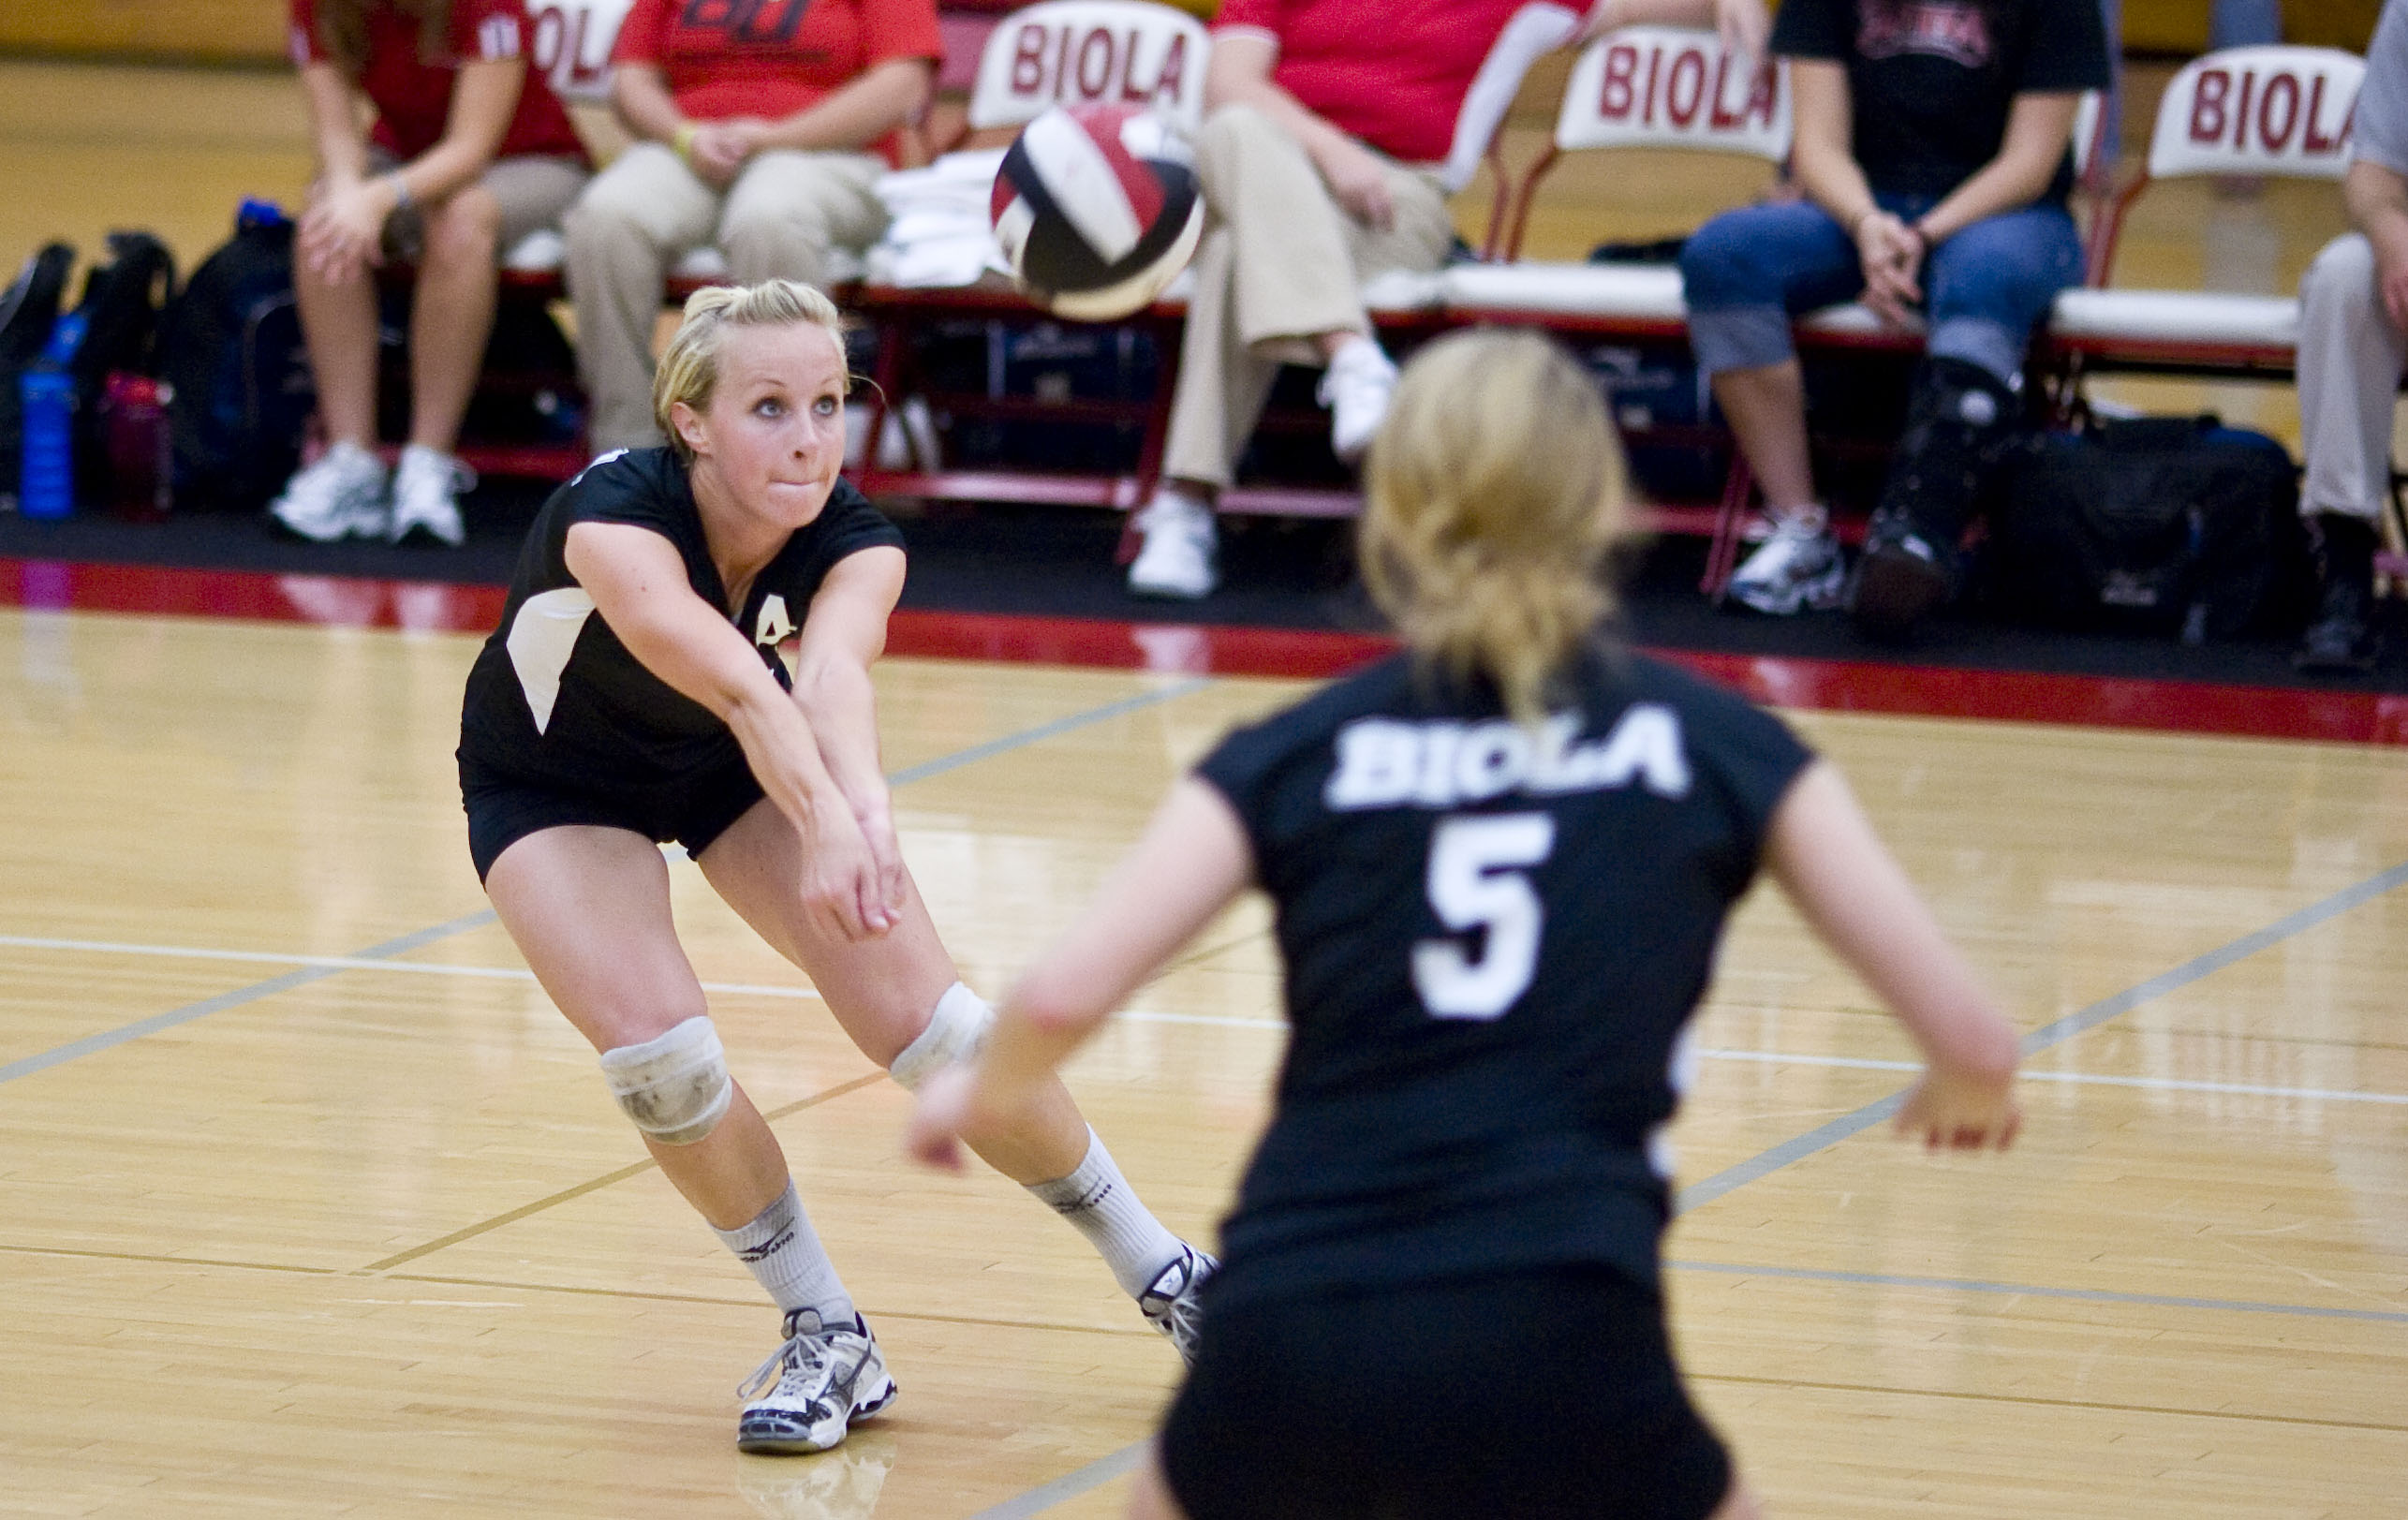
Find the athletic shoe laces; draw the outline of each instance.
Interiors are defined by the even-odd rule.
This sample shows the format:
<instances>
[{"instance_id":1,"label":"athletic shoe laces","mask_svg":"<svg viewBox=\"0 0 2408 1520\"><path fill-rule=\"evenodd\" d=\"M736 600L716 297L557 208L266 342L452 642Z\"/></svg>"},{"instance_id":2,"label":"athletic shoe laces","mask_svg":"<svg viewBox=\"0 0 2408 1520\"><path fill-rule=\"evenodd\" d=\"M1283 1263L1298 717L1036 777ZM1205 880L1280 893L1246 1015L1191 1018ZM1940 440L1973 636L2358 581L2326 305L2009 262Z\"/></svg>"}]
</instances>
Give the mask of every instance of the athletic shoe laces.
<instances>
[{"instance_id":1,"label":"athletic shoe laces","mask_svg":"<svg viewBox=\"0 0 2408 1520\"><path fill-rule=\"evenodd\" d=\"M789 1319L790 1336L738 1388L738 1396L749 1399L769 1390L774 1384L778 1395L815 1393L810 1384L824 1373L827 1364L826 1331L815 1311L802 1309Z\"/></svg>"}]
</instances>

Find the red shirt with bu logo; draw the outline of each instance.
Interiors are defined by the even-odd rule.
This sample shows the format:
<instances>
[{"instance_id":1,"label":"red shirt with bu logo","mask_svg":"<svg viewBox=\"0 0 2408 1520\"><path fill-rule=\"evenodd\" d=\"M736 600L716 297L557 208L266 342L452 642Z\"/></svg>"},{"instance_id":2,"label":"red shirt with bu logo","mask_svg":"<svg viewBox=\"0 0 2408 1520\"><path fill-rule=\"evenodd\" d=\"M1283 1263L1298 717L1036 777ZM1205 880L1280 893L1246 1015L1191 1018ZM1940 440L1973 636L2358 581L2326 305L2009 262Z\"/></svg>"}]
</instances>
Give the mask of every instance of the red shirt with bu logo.
<instances>
[{"instance_id":1,"label":"red shirt with bu logo","mask_svg":"<svg viewBox=\"0 0 2408 1520\"><path fill-rule=\"evenodd\" d=\"M531 33L523 0L451 0L446 48L431 60L422 53L421 21L383 2L368 11L365 61L354 82L376 107L378 116L370 140L406 161L419 157L441 140L448 124L456 72L464 63L526 57ZM530 68L496 155L561 155L584 158L584 149L565 111L545 80ZM329 62L317 32L317 0L291 0L289 47L295 66Z\"/></svg>"},{"instance_id":2,"label":"red shirt with bu logo","mask_svg":"<svg viewBox=\"0 0 2408 1520\"><path fill-rule=\"evenodd\" d=\"M1271 78L1303 105L1372 148L1409 164L1444 160L1452 145L1455 121L1480 66L1508 22L1527 0L1224 0L1214 23L1215 34L1247 30L1267 36L1279 45Z\"/></svg>"},{"instance_id":3,"label":"red shirt with bu logo","mask_svg":"<svg viewBox=\"0 0 2408 1520\"><path fill-rule=\"evenodd\" d=\"M679 111L696 121L717 121L747 116L776 120L805 110L880 63L898 58L941 59L943 49L933 0L636 0L620 29L613 62L648 64L660 69Z\"/></svg>"}]
</instances>

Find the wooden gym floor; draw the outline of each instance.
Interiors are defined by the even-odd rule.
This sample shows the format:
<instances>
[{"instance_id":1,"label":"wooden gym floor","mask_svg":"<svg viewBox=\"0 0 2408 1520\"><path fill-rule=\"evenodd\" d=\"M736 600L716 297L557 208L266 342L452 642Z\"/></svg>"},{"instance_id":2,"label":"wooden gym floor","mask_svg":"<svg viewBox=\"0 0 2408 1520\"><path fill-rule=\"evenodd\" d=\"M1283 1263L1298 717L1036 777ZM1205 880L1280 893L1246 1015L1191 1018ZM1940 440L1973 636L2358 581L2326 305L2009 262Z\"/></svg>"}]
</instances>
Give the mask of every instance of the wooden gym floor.
<instances>
[{"instance_id":1,"label":"wooden gym floor","mask_svg":"<svg viewBox=\"0 0 2408 1520\"><path fill-rule=\"evenodd\" d=\"M1 569L0 645L0 1513L119 1514L1106 1516L1177 1368L1074 1234L992 1173L957 1181L914 1171L896 1153L905 1099L841 1039L806 987L677 865L680 921L741 1074L784 1138L819 1224L894 1360L904 1397L832 1457L777 1462L732 1451L733 1385L769 1348L775 1323L749 1281L649 1167L577 1038L526 979L467 867L450 762L461 682L475 645L432 587L374 593L410 631L73 610L40 567ZM1930 1158L1889 1143L1881 1119L1908 1077L1906 1044L1770 893L1740 912L1698 1031L1706 1057L1680 1131L1685 1213L1668 1242L1677 1332L1698 1393L1778 1516L2371 1517L2401 1513L2408 1463L2408 761L2392 746L1801 710L1795 721L1846 771L1952 931L2031 1038L2028 1136L2006 1158ZM996 992L1079 907L1168 780L1229 726L1301 690L1298 681L902 657L880 670L885 737L910 860L971 982ZM0 258L63 231L91 249L108 225L156 225L189 261L217 240L235 194L297 190L307 152L288 83L269 77L0 65ZM1250 903L1207 934L1075 1068L1072 1085L1133 1179L1174 1228L1209 1232L1259 1123L1280 1038L1264 916ZM2252 200L2172 188L2142 204L2131 279L2227 284L2234 245L2279 289L2339 221L2328 193L2278 187ZM1569 165L1532 251L1670 230L1745 191L1680 165L1614 183ZM1513 1416L1509 1395L1450 1407L1432 1389L1450 1440ZM326 610L346 588L291 582L284 602ZM2266 391L2258 421L2287 433L2288 391Z\"/></svg>"},{"instance_id":2,"label":"wooden gym floor","mask_svg":"<svg viewBox=\"0 0 2408 1520\"><path fill-rule=\"evenodd\" d=\"M466 865L450 758L472 635L12 608L0 612L0 1512L56 1514L1107 1515L1177 1367L1073 1233L992 1173L957 1181L914 1171L896 1151L905 1098L844 1041L805 987L677 864L680 922L743 1080L776 1120L827 1241L890 1350L905 1397L826 1460L746 1459L731 1450L732 1385L769 1347L775 1322L749 1282L648 1165L576 1037L526 979ZM2397 1515L2408 1456L2408 1059L2400 990L2408 959L2408 768L2399 748L1802 711L1794 720L1840 765L2033 1046L2027 1139L2005 1158L1933 1158L1890 1142L1880 1123L1912 1053L1772 893L1740 911L1698 1032L1706 1058L1679 1133L1686 1211L1669 1240L1677 1335L1700 1395L1780 1515ZM1168 781L1229 725L1294 695L1296 681L903 658L881 667L883 725L909 856L971 982L997 991L1074 913ZM1281 1038L1265 916L1250 902L1211 930L1075 1068L1072 1085L1135 1181L1175 1229L1209 1232L1259 1123ZM1448 1411L1455 1439L1513 1413L1495 1390Z\"/></svg>"}]
</instances>

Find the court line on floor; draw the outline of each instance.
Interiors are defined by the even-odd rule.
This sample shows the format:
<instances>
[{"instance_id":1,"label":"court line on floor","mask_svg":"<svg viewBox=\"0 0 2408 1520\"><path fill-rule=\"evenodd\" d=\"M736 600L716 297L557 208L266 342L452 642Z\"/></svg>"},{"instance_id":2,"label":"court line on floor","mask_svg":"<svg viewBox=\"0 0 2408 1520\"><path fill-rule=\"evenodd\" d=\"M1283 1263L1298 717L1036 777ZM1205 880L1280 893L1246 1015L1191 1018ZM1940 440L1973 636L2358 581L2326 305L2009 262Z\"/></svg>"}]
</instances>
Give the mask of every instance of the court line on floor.
<instances>
[{"instance_id":1,"label":"court line on floor","mask_svg":"<svg viewBox=\"0 0 2408 1520\"><path fill-rule=\"evenodd\" d=\"M2374 898L2408 881L2407 862L2299 909L2271 924L2192 958L2176 967L2028 1033L2021 1042L2026 1058L2081 1034L2145 1002L2168 994ZM1675 1206L1684 1213L1876 1126L1897 1114L1908 1094L1900 1090L1680 1190ZM1130 1467L1147 1443L1142 1439L1005 1505L978 1512L969 1520L1020 1520L1111 1480ZM1056 1495L1031 1509L1029 1501L1045 1493Z\"/></svg>"},{"instance_id":2,"label":"court line on floor","mask_svg":"<svg viewBox=\"0 0 2408 1520\"><path fill-rule=\"evenodd\" d=\"M977 1512L970 1520L1026 1520L1135 1470L1143 1458L1148 1442L1143 1439L997 1505Z\"/></svg>"},{"instance_id":3,"label":"court line on floor","mask_svg":"<svg viewBox=\"0 0 2408 1520\"><path fill-rule=\"evenodd\" d=\"M316 956L214 948L0 935L0 948L272 965L515 981L533 984L533 974L524 968L434 962L408 962L356 956ZM2209 1080L2025 1069L2019 1080L2062 1085L2116 1086L2139 1090L2408 1106L2408 1094L2222 1082ZM1707 1046L1694 1052L1703 1060L1911 1073L1923 1070L1919 1061ZM1119 1022L1247 1029L1284 1034L1284 1020L1127 1009L1115 1016ZM706 981L698 983L708 994L819 1001L819 994L810 987Z\"/></svg>"},{"instance_id":4,"label":"court line on floor","mask_svg":"<svg viewBox=\"0 0 2408 1520\"><path fill-rule=\"evenodd\" d=\"M2408 1310L2380 1310L2235 1300L1902 1275L1666 1259L1667 1269L1727 1276L1760 1277L1845 1285L1921 1289L1954 1292L2042 1298L2112 1305L2194 1309L2346 1320L2408 1325Z\"/></svg>"},{"instance_id":5,"label":"court line on floor","mask_svg":"<svg viewBox=\"0 0 2408 1520\"><path fill-rule=\"evenodd\" d=\"M2101 1400L2049 1398L2028 1395L1974 1390L1852 1383L1828 1380L1685 1371L1683 1376L1703 1381L1793 1391L1811 1390L1899 1398L1925 1398L1987 1404L2009 1404L2049 1409L2157 1415L2182 1419L2247 1422L2258 1424L2397 1434L2408 1428L2397 1424L2331 1419L2231 1409L2194 1409Z\"/></svg>"},{"instance_id":6,"label":"court line on floor","mask_svg":"<svg viewBox=\"0 0 2408 1520\"><path fill-rule=\"evenodd\" d=\"M393 938L348 956L311 958L293 970L0 1066L0 1085L200 1018L307 985L347 970L384 967L391 957L495 921L489 908ZM1173 682L910 766L889 775L889 786L904 786L1098 723L1181 697L1214 684L1211 677L1197 676Z\"/></svg>"},{"instance_id":7,"label":"court line on floor","mask_svg":"<svg viewBox=\"0 0 2408 1520\"><path fill-rule=\"evenodd\" d=\"M2312 903L2269 924L2195 956L2164 972L2024 1034L2019 1045L2025 1060L2061 1044L2149 1001L2164 996L2374 899L2408 882L2408 863L2402 863ZM1679 1190L1675 1208L1683 1214L1873 1128L1896 1115L1909 1093L1901 1089Z\"/></svg>"},{"instance_id":8,"label":"court line on floor","mask_svg":"<svg viewBox=\"0 0 2408 1520\"><path fill-rule=\"evenodd\" d=\"M218 1012L336 976L350 967L303 966L265 981L220 994L108 1030L0 1066L0 1085ZM397 955L492 922L495 914L488 908L387 940L345 959L373 966Z\"/></svg>"},{"instance_id":9,"label":"court line on floor","mask_svg":"<svg viewBox=\"0 0 2408 1520\"><path fill-rule=\"evenodd\" d=\"M1662 1265L1669 1271L2021 1298L2026 1297L2121 1306L2339 1320L2408 1325L2408 1310L2384 1310L2045 1286L2022 1283L1666 1258ZM448 1274L387 1272L382 1280L538 1293L559 1293L758 1309L759 1298L632 1290ZM366 1270L54 1246L0 1243L0 1254L330 1277L360 1277ZM994 1317L948 1315L864 1303L862 1312L872 1318L1056 1333L1088 1334L1153 1341L1157 1333L1142 1325L1104 1326ZM613 1176L632 1175L645 1169L641 1162ZM589 1186L558 1196L563 1199L594 1189Z\"/></svg>"},{"instance_id":10,"label":"court line on floor","mask_svg":"<svg viewBox=\"0 0 2408 1520\"><path fill-rule=\"evenodd\" d=\"M648 1157L643 1161L632 1163L528 1203L475 1223L439 1238L353 1270L352 1276L367 1276L384 1272L518 1221L538 1213L657 1168L657 1161ZM762 1119L776 1121L868 1086L887 1076L881 1069L837 1085L788 1104L763 1112Z\"/></svg>"}]
</instances>

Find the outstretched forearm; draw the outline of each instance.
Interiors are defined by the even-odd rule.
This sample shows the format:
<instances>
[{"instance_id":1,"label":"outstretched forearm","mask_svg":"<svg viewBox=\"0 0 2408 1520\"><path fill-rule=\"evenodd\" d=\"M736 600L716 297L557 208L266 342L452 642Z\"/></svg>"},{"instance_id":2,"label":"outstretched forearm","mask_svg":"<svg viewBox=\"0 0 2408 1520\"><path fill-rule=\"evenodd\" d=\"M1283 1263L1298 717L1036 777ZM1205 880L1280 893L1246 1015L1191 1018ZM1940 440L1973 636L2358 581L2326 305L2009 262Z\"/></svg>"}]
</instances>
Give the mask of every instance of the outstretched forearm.
<instances>
[{"instance_id":1,"label":"outstretched forearm","mask_svg":"<svg viewBox=\"0 0 2408 1520\"><path fill-rule=\"evenodd\" d=\"M883 816L889 807L889 790L882 768L873 682L865 666L840 656L832 656L798 671L793 702L805 719L824 768L857 817Z\"/></svg>"}]
</instances>

